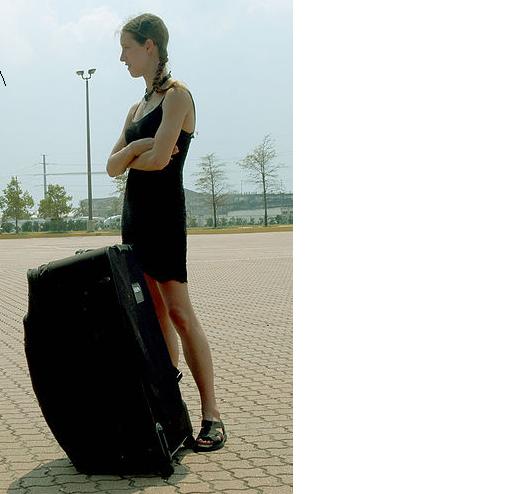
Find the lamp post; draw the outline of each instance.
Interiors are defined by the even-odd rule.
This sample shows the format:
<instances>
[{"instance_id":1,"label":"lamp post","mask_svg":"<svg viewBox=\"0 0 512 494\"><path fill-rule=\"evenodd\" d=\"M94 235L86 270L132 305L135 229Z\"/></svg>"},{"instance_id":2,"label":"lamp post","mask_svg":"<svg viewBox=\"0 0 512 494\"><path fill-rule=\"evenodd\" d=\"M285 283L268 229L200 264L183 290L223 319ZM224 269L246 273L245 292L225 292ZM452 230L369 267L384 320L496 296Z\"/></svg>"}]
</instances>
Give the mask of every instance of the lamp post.
<instances>
[{"instance_id":1,"label":"lamp post","mask_svg":"<svg viewBox=\"0 0 512 494\"><path fill-rule=\"evenodd\" d=\"M77 75L81 76L86 83L86 111L87 133L87 165L88 187L88 212L87 231L94 231L94 226L92 212L92 187L91 170L90 147L90 135L89 112L89 102L88 81L92 76L96 69L89 69L88 72L89 76L84 76L84 71L82 70L76 72Z\"/></svg>"}]
</instances>

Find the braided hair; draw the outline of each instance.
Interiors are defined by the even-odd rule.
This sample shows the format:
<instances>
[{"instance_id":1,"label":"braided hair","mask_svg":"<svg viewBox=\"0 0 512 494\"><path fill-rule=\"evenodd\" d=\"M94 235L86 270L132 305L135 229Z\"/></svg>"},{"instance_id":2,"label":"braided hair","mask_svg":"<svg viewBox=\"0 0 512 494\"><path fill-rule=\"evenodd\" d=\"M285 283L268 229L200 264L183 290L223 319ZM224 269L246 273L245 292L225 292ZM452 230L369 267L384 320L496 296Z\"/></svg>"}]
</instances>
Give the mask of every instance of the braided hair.
<instances>
[{"instance_id":1,"label":"braided hair","mask_svg":"<svg viewBox=\"0 0 512 494\"><path fill-rule=\"evenodd\" d=\"M161 92L160 87L162 83L162 74L168 59L167 47L169 39L168 31L162 19L155 15L148 13L144 13L128 21L122 28L122 32L130 33L136 41L142 46L149 38L154 42L158 49L159 57L159 63L152 84L152 92Z\"/></svg>"},{"instance_id":2,"label":"braided hair","mask_svg":"<svg viewBox=\"0 0 512 494\"><path fill-rule=\"evenodd\" d=\"M161 92L160 87L162 83L162 74L168 59L161 56L160 57L160 58L156 73L152 83L152 87L153 91L158 92L156 93Z\"/></svg>"}]
</instances>

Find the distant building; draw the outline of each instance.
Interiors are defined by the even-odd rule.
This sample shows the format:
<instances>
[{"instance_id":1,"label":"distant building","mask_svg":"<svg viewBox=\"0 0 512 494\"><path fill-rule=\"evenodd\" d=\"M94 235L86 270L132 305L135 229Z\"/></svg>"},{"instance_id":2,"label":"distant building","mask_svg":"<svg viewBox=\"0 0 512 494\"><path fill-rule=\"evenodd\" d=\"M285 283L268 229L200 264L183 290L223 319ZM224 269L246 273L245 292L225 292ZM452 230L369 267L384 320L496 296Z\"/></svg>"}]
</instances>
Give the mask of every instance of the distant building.
<instances>
[{"instance_id":1,"label":"distant building","mask_svg":"<svg viewBox=\"0 0 512 494\"><path fill-rule=\"evenodd\" d=\"M263 195L255 193L246 193L244 194L228 194L218 209L218 220L224 218L229 221L238 218L257 223L264 218ZM209 220L213 218L211 202L211 197L207 194L185 189L185 196L188 225L206 226ZM120 228L120 216L122 212L122 198L118 197L93 198L93 216L105 218L115 218L107 222L110 228ZM291 219L293 214L293 194L289 193L267 194L267 213L269 218L280 215ZM75 217L88 215L88 202L86 198L80 202L78 210L74 213Z\"/></svg>"}]
</instances>

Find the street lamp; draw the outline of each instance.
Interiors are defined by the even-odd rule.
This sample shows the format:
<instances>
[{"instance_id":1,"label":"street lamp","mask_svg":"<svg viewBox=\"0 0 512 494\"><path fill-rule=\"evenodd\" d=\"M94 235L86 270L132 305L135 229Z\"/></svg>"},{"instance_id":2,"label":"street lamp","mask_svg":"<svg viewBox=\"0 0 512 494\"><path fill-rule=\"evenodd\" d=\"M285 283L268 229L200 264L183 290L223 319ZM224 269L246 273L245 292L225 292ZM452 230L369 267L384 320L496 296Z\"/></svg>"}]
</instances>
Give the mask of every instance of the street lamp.
<instances>
[{"instance_id":1,"label":"street lamp","mask_svg":"<svg viewBox=\"0 0 512 494\"><path fill-rule=\"evenodd\" d=\"M86 111L87 133L87 164L88 186L88 212L87 231L94 231L94 227L92 213L92 187L91 170L90 147L90 136L89 113L89 102L88 81L92 76L96 69L89 69L88 72L89 76L84 76L84 71L82 70L76 72L77 75L81 76L86 83Z\"/></svg>"}]
</instances>

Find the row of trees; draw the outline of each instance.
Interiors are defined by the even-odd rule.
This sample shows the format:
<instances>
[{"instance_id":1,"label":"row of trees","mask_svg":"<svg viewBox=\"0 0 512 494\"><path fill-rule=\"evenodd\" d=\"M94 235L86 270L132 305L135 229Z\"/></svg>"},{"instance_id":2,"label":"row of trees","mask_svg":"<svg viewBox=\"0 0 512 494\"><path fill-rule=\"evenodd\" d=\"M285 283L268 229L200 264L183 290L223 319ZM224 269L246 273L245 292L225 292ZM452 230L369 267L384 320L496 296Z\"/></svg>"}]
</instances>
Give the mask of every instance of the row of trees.
<instances>
[{"instance_id":1,"label":"row of trees","mask_svg":"<svg viewBox=\"0 0 512 494\"><path fill-rule=\"evenodd\" d=\"M277 187L278 181L277 171L282 165L274 163L276 154L274 142L270 135L266 135L261 143L251 152L238 162L239 166L248 172L251 180L262 190L264 214L263 225L269 225L267 207L267 194L273 191ZM218 209L226 200L228 193L228 184L226 179L225 164L217 159L214 152L202 157L198 165L199 171L195 173L196 179L195 186L202 192L208 195L211 204L214 229L218 226ZM35 203L28 191L23 191L17 177L13 177L0 196L0 210L2 210L2 220L11 219L15 221L15 231L19 232L18 221L32 217ZM40 201L37 212L39 217L54 220L59 220L73 211L71 195L67 195L63 186L56 184L48 185L45 198ZM123 196L126 183L127 173L114 178L119 197Z\"/></svg>"},{"instance_id":2,"label":"row of trees","mask_svg":"<svg viewBox=\"0 0 512 494\"><path fill-rule=\"evenodd\" d=\"M17 177L12 177L11 180L0 196L0 210L2 210L2 220L11 219L15 220L15 232L19 233L19 228L18 224L19 220L28 219L32 218L32 213L35 203L28 191L23 191L20 183ZM67 195L63 186L56 184L48 185L46 197L41 200L38 207L38 216L42 218L47 218L53 220L57 220L68 214L73 210L72 205L72 197Z\"/></svg>"},{"instance_id":3,"label":"row of trees","mask_svg":"<svg viewBox=\"0 0 512 494\"><path fill-rule=\"evenodd\" d=\"M266 135L261 143L250 153L245 156L238 164L241 168L246 170L249 174L251 181L257 185L262 192L263 198L264 218L263 225L268 226L267 194L276 188L278 181L277 171L282 165L274 163L276 154L274 142L270 135ZM200 191L210 194L214 226L217 227L217 215L218 207L223 204L227 196L227 184L225 170L225 163L219 162L214 153L202 157L199 166L199 170L195 175L197 176L196 185Z\"/></svg>"}]
</instances>

